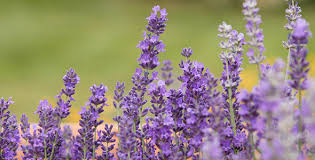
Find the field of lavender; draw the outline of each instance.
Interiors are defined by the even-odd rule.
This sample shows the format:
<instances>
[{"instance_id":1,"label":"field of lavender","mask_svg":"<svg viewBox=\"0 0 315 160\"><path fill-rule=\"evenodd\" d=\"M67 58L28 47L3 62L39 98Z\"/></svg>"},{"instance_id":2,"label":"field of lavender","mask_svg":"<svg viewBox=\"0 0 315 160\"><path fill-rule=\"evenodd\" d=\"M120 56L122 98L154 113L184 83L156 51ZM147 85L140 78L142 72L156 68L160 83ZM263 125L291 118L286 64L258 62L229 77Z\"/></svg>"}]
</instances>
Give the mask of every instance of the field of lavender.
<instances>
[{"instance_id":1,"label":"field of lavender","mask_svg":"<svg viewBox=\"0 0 315 160\"><path fill-rule=\"evenodd\" d=\"M37 123L31 123L27 115L23 113L20 119L11 110L14 105L12 98L0 99L0 159L10 160L14 159L37 160L116 160L184 160L188 159L201 160L315 160L315 82L309 74L311 64L307 61L309 40L312 36L308 20L304 16L299 3L294 0L289 1L285 13L287 22L284 27L288 35L282 44L287 53L286 59L279 58L274 60L273 64L266 63L264 36L262 28L263 21L258 6L257 0L244 0L242 11L245 23L245 33L240 32L224 21L218 26L217 35L219 41L220 52L217 57L221 64L222 71L220 77L216 77L212 70L193 58L197 54L192 47L183 48L179 54L181 60L178 66L170 60L161 61L159 56L167 50L165 41L162 36L167 29L168 11L156 4L152 9L151 13L146 19L147 24L137 47L141 54L135 60L139 65L130 77L132 86L128 91L125 82L117 82L114 91L113 100L109 100L108 87L101 82L90 87L90 95L87 102L78 113L73 113L71 109L78 93L79 77L80 70L70 68L62 78L64 85L56 97L56 104L52 103L47 99L41 100L35 114L38 118ZM240 87L241 81L247 80L241 78L245 61L257 69L251 73L256 74L258 84L248 89ZM115 109L113 124L109 124L100 118L102 114L108 111L109 105L113 105ZM65 120L71 114L79 114L78 128L65 124ZM180 75L173 75L175 67L180 71Z\"/></svg>"}]
</instances>

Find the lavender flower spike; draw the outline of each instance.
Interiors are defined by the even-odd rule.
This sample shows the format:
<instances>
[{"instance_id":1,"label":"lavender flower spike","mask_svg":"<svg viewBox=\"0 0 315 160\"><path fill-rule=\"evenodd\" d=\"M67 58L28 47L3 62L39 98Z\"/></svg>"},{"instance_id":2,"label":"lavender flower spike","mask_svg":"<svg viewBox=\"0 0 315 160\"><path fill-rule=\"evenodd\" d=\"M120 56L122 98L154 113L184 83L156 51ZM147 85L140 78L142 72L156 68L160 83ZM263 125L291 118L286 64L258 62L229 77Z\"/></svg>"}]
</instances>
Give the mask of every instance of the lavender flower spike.
<instances>
[{"instance_id":1,"label":"lavender flower spike","mask_svg":"<svg viewBox=\"0 0 315 160\"><path fill-rule=\"evenodd\" d=\"M187 58L188 58L193 54L193 50L190 48L183 48L182 51L181 55Z\"/></svg>"},{"instance_id":2,"label":"lavender flower spike","mask_svg":"<svg viewBox=\"0 0 315 160\"><path fill-rule=\"evenodd\" d=\"M17 120L15 115L10 113L8 109L11 104L13 104L13 101L11 101L11 96L6 102L3 97L0 100L0 138L0 159L7 160L16 160L17 150L19 146L20 139L18 127Z\"/></svg>"},{"instance_id":3,"label":"lavender flower spike","mask_svg":"<svg viewBox=\"0 0 315 160\"><path fill-rule=\"evenodd\" d=\"M292 2L288 2L289 4L289 8L285 10L286 14L286 17L288 21L288 22L284 27L290 32L288 36L288 41L290 40L292 35L292 31L293 31L296 20L302 17L302 15L300 14L302 10L301 9L298 5L298 2L295 2L295 0L292 0ZM290 49L295 46L293 46L288 43L290 42L287 42L283 41L283 47L289 50L289 52L287 56L287 64L285 77L285 81L287 81L288 77L289 69L291 58Z\"/></svg>"},{"instance_id":4,"label":"lavender flower spike","mask_svg":"<svg viewBox=\"0 0 315 160\"><path fill-rule=\"evenodd\" d=\"M257 64L258 68L261 62L265 59L265 56L263 56L263 51L265 50L264 43L264 37L262 29L259 28L261 23L262 23L261 16L257 13L259 12L259 8L257 8L257 0L246 0L243 4L243 13L245 17L245 21L247 21L246 27L246 31L248 36L250 40L246 43L248 44L250 48L248 50L247 55L249 58L249 63L253 64Z\"/></svg>"},{"instance_id":5,"label":"lavender flower spike","mask_svg":"<svg viewBox=\"0 0 315 160\"><path fill-rule=\"evenodd\" d=\"M308 51L305 47L306 46L308 42L308 38L311 36L311 32L309 30L309 25L306 21L306 20L300 18L296 21L289 44L293 46L295 46L294 47L290 49L291 56L291 60L290 64L291 72L288 73L291 77L291 81L289 81L290 86L298 91L299 95L299 113L297 117L298 119L298 130L299 134L303 135L304 130L303 119L301 114L302 110L302 90L308 89L307 74L309 70L309 62L306 61L306 58ZM302 152L303 138L301 137L298 141L299 147L299 151Z\"/></svg>"},{"instance_id":6,"label":"lavender flower spike","mask_svg":"<svg viewBox=\"0 0 315 160\"><path fill-rule=\"evenodd\" d=\"M160 10L160 6L155 6L153 9L153 13L151 13L151 16L147 18L148 22L148 26L146 27L147 29L150 33L148 33L144 32L144 40L140 41L138 46L137 47L141 49L141 54L139 59L138 60L140 66L144 69L148 70L152 70L157 67L160 63L157 56L160 52L164 52L165 50L165 46L159 38L159 35L163 33L165 29L166 24L165 23L168 19L166 18L167 14L165 9Z\"/></svg>"},{"instance_id":7,"label":"lavender flower spike","mask_svg":"<svg viewBox=\"0 0 315 160\"><path fill-rule=\"evenodd\" d=\"M172 73L173 67L170 65L172 64L171 61L167 60L166 59L163 63L163 65L165 66L161 67L162 73L161 75L163 80L165 81L165 85L167 86L171 85L174 81L172 78Z\"/></svg>"},{"instance_id":8,"label":"lavender flower spike","mask_svg":"<svg viewBox=\"0 0 315 160\"><path fill-rule=\"evenodd\" d=\"M240 67L242 63L242 54L243 49L242 48L244 44L244 36L242 33L238 33L236 30L232 30L231 25L227 25L224 21L219 27L219 32L218 36L224 39L219 45L223 50L220 56L222 62L224 66L223 69L225 70L222 74L221 81L224 88L223 97L225 98L226 102L224 106L227 114L226 116L230 118L230 124L233 128L234 135L236 134L236 130L239 117L238 113L239 103L236 98L238 93L237 89L239 84L241 80L239 74L242 69ZM233 103L233 98L235 100Z\"/></svg>"}]
</instances>

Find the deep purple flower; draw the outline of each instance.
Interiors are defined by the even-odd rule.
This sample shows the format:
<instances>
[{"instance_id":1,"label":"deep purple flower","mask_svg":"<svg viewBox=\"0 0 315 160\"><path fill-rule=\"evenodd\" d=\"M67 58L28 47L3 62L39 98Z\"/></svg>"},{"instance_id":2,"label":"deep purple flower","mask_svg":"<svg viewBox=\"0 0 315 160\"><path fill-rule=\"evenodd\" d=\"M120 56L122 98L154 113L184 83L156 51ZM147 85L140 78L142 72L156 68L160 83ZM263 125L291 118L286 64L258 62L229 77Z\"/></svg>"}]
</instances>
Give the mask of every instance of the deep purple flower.
<instances>
[{"instance_id":1,"label":"deep purple flower","mask_svg":"<svg viewBox=\"0 0 315 160\"><path fill-rule=\"evenodd\" d=\"M151 13L151 16L147 18L148 22L147 30L152 33L148 33L144 32L144 40L140 41L138 46L137 47L141 49L141 54L139 59L138 60L140 66L144 69L148 70L152 70L157 67L160 63L157 56L160 52L164 52L165 50L165 46L161 40L159 40L159 35L163 33L165 29L166 24L164 23L167 21L166 14L167 16L166 9L163 9L161 11L159 6L155 6L153 9L154 13ZM158 12L160 12L160 16L159 17Z\"/></svg>"},{"instance_id":2,"label":"deep purple flower","mask_svg":"<svg viewBox=\"0 0 315 160\"><path fill-rule=\"evenodd\" d=\"M183 48L182 51L181 55L187 58L188 58L193 54L193 50L190 48Z\"/></svg>"},{"instance_id":3,"label":"deep purple flower","mask_svg":"<svg viewBox=\"0 0 315 160\"><path fill-rule=\"evenodd\" d=\"M146 27L148 31L153 33L157 35L158 35L162 34L165 30L166 25L165 23L169 20L165 17L169 14L166 11L166 9L160 9L160 6L157 5L152 8L153 11L150 16L146 18L148 21L148 26L146 26Z\"/></svg>"},{"instance_id":4,"label":"deep purple flower","mask_svg":"<svg viewBox=\"0 0 315 160\"><path fill-rule=\"evenodd\" d=\"M0 100L0 127L1 131L0 132L0 138L1 136L0 143L0 159L8 160L12 160L12 159L16 160L17 150L19 146L20 140L20 138L18 126L16 116L13 114L8 110L10 105L14 103L11 100L11 96L6 102L3 97Z\"/></svg>"},{"instance_id":5,"label":"deep purple flower","mask_svg":"<svg viewBox=\"0 0 315 160\"><path fill-rule=\"evenodd\" d=\"M107 100L107 98L105 98L105 94L107 91L108 90L107 87L102 84L101 84L98 86L95 85L95 84L91 87L90 88L91 93L92 91L92 95L89 99L89 105L93 105L98 106L99 104L101 108L102 107L107 106L106 102Z\"/></svg>"},{"instance_id":6,"label":"deep purple flower","mask_svg":"<svg viewBox=\"0 0 315 160\"><path fill-rule=\"evenodd\" d=\"M70 113L71 101L75 101L73 97L72 97L75 93L75 88L78 83L79 83L80 79L72 68L70 68L66 75L63 78L65 88L61 89L60 94L56 96L58 99L57 103L56 112L60 118L61 119L63 119L67 117ZM61 96L64 95L66 96L65 99Z\"/></svg>"},{"instance_id":7,"label":"deep purple flower","mask_svg":"<svg viewBox=\"0 0 315 160\"><path fill-rule=\"evenodd\" d=\"M76 136L74 142L72 150L73 154L72 160L73 159L92 159L93 157L93 146L96 145L94 138L94 133L96 132L95 123L98 120L96 119L100 116L95 112L93 113L92 114L91 109L87 109L84 107L82 107L80 112L81 118L79 122L80 127L81 127L78 131L79 135Z\"/></svg>"},{"instance_id":8,"label":"deep purple flower","mask_svg":"<svg viewBox=\"0 0 315 160\"><path fill-rule=\"evenodd\" d=\"M113 125L108 126L108 124L105 124L105 127L103 131L98 132L100 145L101 145L102 153L101 155L96 158L99 160L115 160L114 155L115 154L111 153L114 148L115 144L113 144L115 141L115 139L113 138L115 134L115 132L112 132L113 126ZM102 144L105 143L106 145Z\"/></svg>"},{"instance_id":9,"label":"deep purple flower","mask_svg":"<svg viewBox=\"0 0 315 160\"><path fill-rule=\"evenodd\" d=\"M121 146L119 150L118 148L118 152L117 155L119 159L131 159L136 156L134 150L137 144L136 145L136 141L137 143L135 133L133 132L133 128L134 124L132 120L124 116L123 116L119 124L120 131L117 136L119 137L121 141Z\"/></svg>"},{"instance_id":10,"label":"deep purple flower","mask_svg":"<svg viewBox=\"0 0 315 160\"><path fill-rule=\"evenodd\" d=\"M79 124L81 128L78 130L79 134L79 135L75 137L75 140L73 150L73 157L71 158L78 159L92 159L97 157L96 152L97 148L100 146L100 142L96 139L97 127L103 123L103 120L98 120L99 116L100 118L100 113L104 112L103 107L108 104L106 104L107 99L105 98L105 94L107 90L107 87L102 84L98 86L94 84L90 89L90 90L92 94L87 105L90 108L82 107L82 108L80 113L81 117Z\"/></svg>"},{"instance_id":11,"label":"deep purple flower","mask_svg":"<svg viewBox=\"0 0 315 160\"><path fill-rule=\"evenodd\" d=\"M119 124L119 123L121 119L121 109L123 105L123 103L122 103L124 98L123 93L124 95L125 85L124 83L117 82L114 92L114 99L113 104L116 110L116 116L112 119L118 123L117 128L118 126L118 132L120 131ZM120 140L119 138L118 146L120 147Z\"/></svg>"},{"instance_id":12,"label":"deep purple flower","mask_svg":"<svg viewBox=\"0 0 315 160\"><path fill-rule=\"evenodd\" d=\"M261 23L262 23L261 16L257 13L259 12L259 8L257 8L257 0L246 0L243 4L243 13L245 17L245 21L247 22L246 27L246 31L248 36L250 40L246 42L249 47L250 47L248 50L247 55L251 64L257 64L259 65L265 58L265 56L263 56L263 51L265 50L264 43L264 37L262 29L259 28ZM256 50L258 51L256 53L255 49Z\"/></svg>"},{"instance_id":13,"label":"deep purple flower","mask_svg":"<svg viewBox=\"0 0 315 160\"><path fill-rule=\"evenodd\" d=\"M199 158L201 150L201 145L203 142L202 138L204 135L204 129L209 128L210 126L209 120L211 116L210 112L208 112L210 108L215 106L214 99L218 98L215 87L217 86L217 81L209 71L209 70L204 68L203 64L196 62L192 62L189 60L185 61L181 61L179 65L184 74L178 77L178 81L182 82L181 89L183 93L183 103L186 105L178 106L173 106L176 108L183 107L183 125L179 123L181 123L181 118L178 118L176 124L180 126L177 127L183 127L183 134L179 137L181 137L181 146L185 146L182 150L182 155L187 158L191 157L194 159ZM176 114L172 116L174 117L180 115L180 113L172 112Z\"/></svg>"}]
</instances>

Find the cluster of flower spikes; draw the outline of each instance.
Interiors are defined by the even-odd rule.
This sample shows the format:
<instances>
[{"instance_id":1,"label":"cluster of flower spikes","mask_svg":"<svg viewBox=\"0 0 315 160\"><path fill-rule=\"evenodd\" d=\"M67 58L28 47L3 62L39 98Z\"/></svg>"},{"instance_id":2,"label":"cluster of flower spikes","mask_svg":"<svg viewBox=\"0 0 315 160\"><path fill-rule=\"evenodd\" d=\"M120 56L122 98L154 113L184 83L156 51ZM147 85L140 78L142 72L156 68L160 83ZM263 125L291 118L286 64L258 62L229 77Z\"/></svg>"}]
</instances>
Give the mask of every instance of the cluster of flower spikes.
<instances>
[{"instance_id":1,"label":"cluster of flower spikes","mask_svg":"<svg viewBox=\"0 0 315 160\"><path fill-rule=\"evenodd\" d=\"M58 102L55 108L46 100L41 101L36 112L39 116L38 126L34 126L32 131L27 117L23 114L21 120L21 137L27 142L21 145L24 159L96 159L101 160L128 159L205 159L214 160L221 159L232 160L256 159L254 151L259 151L259 158L264 160L305 159L315 151L315 143L313 135L315 134L314 109L315 90L307 79L308 67L306 45L311 34L306 21L298 16L300 10L297 5L290 5L287 14L296 14L287 18L292 20L288 26L293 28L287 43L290 47L290 80L286 83L283 69L285 64L278 59L273 66L263 64L259 65L260 78L259 85L253 88L252 92L245 91L238 92L243 53L244 35L233 30L231 26L224 23L219 26L219 37L225 39L219 44L223 51L220 55L224 68L220 81L223 88L222 95L217 90L218 80L200 63L189 59L193 52L191 48L184 48L181 54L186 60L182 60L179 66L183 73L178 79L181 83L180 89L167 89L172 76L162 76L162 80L157 81L158 72L152 72L151 78L149 70L155 69L158 65L140 65L143 69L138 68L132 78L133 87L125 97L124 94L125 84L118 82L114 93L114 100L113 104L117 111L117 115L114 119L118 124L118 133L113 132L113 125L105 125L101 131L96 129L104 122L98 119L107 101L105 97L108 88L102 84L98 86L94 85L90 88L92 94L89 101L80 113L81 117L79 122L80 128L77 136L73 136L70 126L60 127L61 120L68 116L76 85L80 81L77 75L71 68L63 78L65 86L57 96ZM7 110L12 103L11 99L5 101L2 97L0 101L1 117L1 137L7 138L1 138L0 159L15 159L19 141L19 136L16 117ZM244 13L248 21L248 32L254 32L263 38L259 25L261 22L255 0L246 0L244 4ZM155 6L149 21L148 31L153 32L147 37L158 36L165 30L166 14L165 9L160 10L159 6ZM165 72L171 72L170 62L166 61L161 69ZM116 155L114 155L115 141L115 133L119 139ZM290 93L292 87L300 93L298 101L294 94ZM251 42L246 44L261 49L263 40L258 38L259 45L253 46ZM302 99L301 90L306 92ZM295 109L297 100L299 108ZM262 61L255 61L256 65ZM152 107L146 107L149 103ZM161 16L156 15L159 11Z\"/></svg>"},{"instance_id":2,"label":"cluster of flower spikes","mask_svg":"<svg viewBox=\"0 0 315 160\"><path fill-rule=\"evenodd\" d=\"M231 25L227 25L224 21L219 27L218 31L219 31L218 37L223 38L223 41L219 45L223 50L220 56L223 66L224 72L223 70L221 78L223 89L222 95L224 100L223 105L225 117L228 119L228 123L225 123L226 127L224 130L223 135L225 138L221 144L226 147L223 148L224 154L232 156L236 150L240 151L244 150L247 146L245 138L246 136L244 132L242 131L244 126L242 125L239 113L238 114L240 105L238 98L239 90L238 92L238 87L241 80L240 75L242 62L244 39L244 35L232 29Z\"/></svg>"},{"instance_id":3,"label":"cluster of flower spikes","mask_svg":"<svg viewBox=\"0 0 315 160\"><path fill-rule=\"evenodd\" d=\"M15 159L19 145L20 141L20 140L19 132L16 115L10 113L12 112L8 110L11 104L14 102L10 100L13 99L10 97L7 101L2 97L0 100L0 138L1 136L0 143L0 159L6 160L10 160Z\"/></svg>"},{"instance_id":4,"label":"cluster of flower spikes","mask_svg":"<svg viewBox=\"0 0 315 160\"><path fill-rule=\"evenodd\" d=\"M192 157L194 159L200 158L201 148L203 141L204 134L204 130L210 127L211 122L209 122L213 115L208 111L217 104L217 100L220 94L216 91L217 81L209 71L209 70L204 68L203 64L196 61L192 62L188 59L192 54L192 50L189 48L184 48L182 54L188 60L184 61L182 60L178 67L183 71L183 75L179 76L178 80L182 82L181 89L183 93L183 101L184 105L183 112L183 132L181 136L181 142L183 142L183 150L184 158Z\"/></svg>"},{"instance_id":5,"label":"cluster of flower spikes","mask_svg":"<svg viewBox=\"0 0 315 160\"><path fill-rule=\"evenodd\" d=\"M257 64L259 68L259 64L265 59L265 56L263 56L263 53L265 49L264 44L264 37L262 29L259 28L261 23L262 23L261 16L257 13L259 12L259 8L257 8L257 0L245 0L243 4L244 10L243 8L243 13L245 17L244 19L247 21L246 28L246 32L250 40L245 43L250 47L248 50L247 55L249 59L249 63L253 64Z\"/></svg>"},{"instance_id":6,"label":"cluster of flower spikes","mask_svg":"<svg viewBox=\"0 0 315 160\"><path fill-rule=\"evenodd\" d=\"M114 146L113 145L107 146L109 147L104 146L103 142L106 142L108 145L116 141L113 139L114 132L112 132L112 126L105 125L105 131L98 131L97 129L103 122L103 120L98 120L100 114L104 111L103 107L106 106L107 98L104 96L107 91L107 87L102 84L98 86L94 84L90 89L92 94L86 106L89 108L83 107L80 113L81 117L79 124L81 128L78 130L79 134L75 137L74 141L73 154L74 152L73 159L94 159L96 158L101 159L106 157L110 159L114 158L111 152ZM103 151L102 155L97 156L96 151L100 146Z\"/></svg>"},{"instance_id":7,"label":"cluster of flower spikes","mask_svg":"<svg viewBox=\"0 0 315 160\"><path fill-rule=\"evenodd\" d=\"M119 150L122 159L127 156L129 156L132 158L137 158L152 155L151 151L154 147L151 145L149 140L144 141L149 138L146 132L148 131L147 127L143 127L143 123L141 120L146 117L149 109L144 105L148 103L145 97L148 90L148 85L157 79L158 72L152 72L152 76L153 77L149 78L149 72L143 72L141 68L137 68L132 78L133 86L129 92L124 98L122 104L123 102L122 108L123 112L120 119L119 128L123 131L117 135L121 141L120 146L121 144L121 150ZM129 141L135 141L135 145L130 145L128 141L124 141L124 139L129 139ZM145 147L149 153L143 152ZM132 124L130 129L130 121ZM128 128L123 129L123 126ZM145 144L144 142L149 142ZM128 129L128 131L125 130Z\"/></svg>"},{"instance_id":8,"label":"cluster of flower spikes","mask_svg":"<svg viewBox=\"0 0 315 160\"><path fill-rule=\"evenodd\" d=\"M33 127L33 132L31 132L30 125L28 122L28 118L23 114L21 119L22 137L27 143L22 145L22 149L24 154L24 159L32 158L47 159L56 159L65 158L69 156L64 154L65 153L61 150L66 148L67 143L62 130L60 126L62 119L66 118L70 113L71 102L75 100L72 97L75 93L76 84L78 84L80 79L72 68L67 73L63 78L65 88L61 90L60 94L56 96L58 98L57 105L54 109L50 103L49 105L48 100L40 101L40 105L35 113L39 115L39 121L38 126ZM65 101L61 95L65 95L67 100ZM65 132L69 131L64 131Z\"/></svg>"},{"instance_id":9,"label":"cluster of flower spikes","mask_svg":"<svg viewBox=\"0 0 315 160\"><path fill-rule=\"evenodd\" d=\"M143 69L148 70L152 70L157 67L160 63L157 56L160 52L164 52L165 50L165 46L161 40L159 40L161 34L165 31L166 23L168 19L166 18L167 14L166 9L160 9L160 6L155 6L152 13L150 17L147 17L148 23L147 30L151 33L148 33L144 31L144 40L140 41L138 46L137 47L141 49L141 54L138 60L139 64Z\"/></svg>"},{"instance_id":10,"label":"cluster of flower spikes","mask_svg":"<svg viewBox=\"0 0 315 160\"><path fill-rule=\"evenodd\" d=\"M290 55L291 48L294 48L294 45L289 44L289 40L290 41L296 20L302 17L301 13L302 11L300 7L298 6L298 2L294 2L296 1L294 0L288 2L289 5L285 12L286 12L286 16L288 23L283 27L286 29L290 32L288 36L288 41L283 41L283 47L289 51L288 55L287 56L287 62L285 78L285 79L287 83L289 70L290 69L291 53ZM289 88L291 87L287 87ZM288 89L290 90L292 89Z\"/></svg>"}]
</instances>

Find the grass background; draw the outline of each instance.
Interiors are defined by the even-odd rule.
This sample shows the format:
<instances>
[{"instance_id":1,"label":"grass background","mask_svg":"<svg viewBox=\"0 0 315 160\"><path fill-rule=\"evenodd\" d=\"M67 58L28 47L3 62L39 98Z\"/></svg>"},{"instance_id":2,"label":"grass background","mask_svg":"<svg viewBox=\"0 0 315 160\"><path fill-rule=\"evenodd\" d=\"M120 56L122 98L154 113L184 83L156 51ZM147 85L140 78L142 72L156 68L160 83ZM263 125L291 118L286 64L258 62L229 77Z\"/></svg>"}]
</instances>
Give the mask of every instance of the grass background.
<instances>
[{"instance_id":1,"label":"grass background","mask_svg":"<svg viewBox=\"0 0 315 160\"><path fill-rule=\"evenodd\" d=\"M140 52L136 46L146 25L146 17L150 15L152 6L158 3L162 7L167 9L169 14L166 32L160 37L165 42L167 51L159 55L160 60L170 59L175 67L175 75L179 75L178 64L181 58L180 53L182 48L191 46L194 51L193 60L197 60L203 63L219 78L222 66L218 56L220 50L218 46L217 27L223 20L232 25L236 29L245 32L240 0L164 0L158 1L144 0L96 0L92 1L74 0L57 0L51 1L29 0L13 1L0 1L0 96L7 98L11 95L15 102L11 109L20 119L21 113L26 113L32 121L36 120L35 112L40 99L48 99L53 105L57 101L53 99L63 85L62 78L67 68L72 67L78 72L81 79L77 89L77 93L74 98L78 100L73 105L71 116L65 120L72 123L78 121L80 107L84 106L90 95L89 87L95 84L103 83L109 87L108 96L110 105L116 80L126 82L127 90L131 87L130 78L138 65L136 60L139 56ZM287 38L287 32L283 27L286 22L284 11L288 4L282 0L266 1L260 3L263 22L262 27L264 31L267 61L271 63L278 57L286 59L287 52L282 46L282 41ZM257 83L256 68L248 63L245 57L242 87L249 88ZM303 17L310 22L311 30L315 32L315 5L310 1L303 1ZM309 60L315 68L315 41L311 39L308 47L310 51ZM103 113L103 119L110 121L114 115L112 105ZM315 71L311 70L311 75L315 75Z\"/></svg>"}]
</instances>

